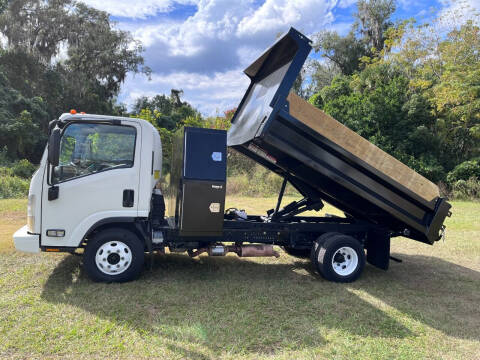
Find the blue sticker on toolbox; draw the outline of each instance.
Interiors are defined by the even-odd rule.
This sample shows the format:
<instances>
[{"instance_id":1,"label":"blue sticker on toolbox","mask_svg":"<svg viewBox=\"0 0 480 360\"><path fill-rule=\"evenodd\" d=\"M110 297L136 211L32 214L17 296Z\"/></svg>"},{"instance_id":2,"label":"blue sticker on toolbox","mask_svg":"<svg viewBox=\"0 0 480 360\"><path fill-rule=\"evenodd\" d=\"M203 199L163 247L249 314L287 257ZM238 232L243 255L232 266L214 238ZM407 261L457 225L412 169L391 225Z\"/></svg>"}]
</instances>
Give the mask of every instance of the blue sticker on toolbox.
<instances>
[{"instance_id":1,"label":"blue sticker on toolbox","mask_svg":"<svg viewBox=\"0 0 480 360\"><path fill-rule=\"evenodd\" d=\"M222 161L222 153L220 152L213 152L211 156L213 161Z\"/></svg>"}]
</instances>

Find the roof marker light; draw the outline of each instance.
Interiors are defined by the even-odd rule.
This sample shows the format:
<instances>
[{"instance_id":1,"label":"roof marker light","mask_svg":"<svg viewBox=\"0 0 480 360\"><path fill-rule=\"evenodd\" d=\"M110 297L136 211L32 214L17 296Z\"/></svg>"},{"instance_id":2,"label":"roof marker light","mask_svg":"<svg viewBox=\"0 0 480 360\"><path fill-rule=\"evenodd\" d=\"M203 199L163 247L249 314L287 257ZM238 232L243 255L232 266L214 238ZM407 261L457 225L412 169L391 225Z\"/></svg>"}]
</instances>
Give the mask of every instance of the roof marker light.
<instances>
[{"instance_id":1,"label":"roof marker light","mask_svg":"<svg viewBox=\"0 0 480 360\"><path fill-rule=\"evenodd\" d=\"M71 109L70 112L70 114L74 115L75 114L78 112L74 109Z\"/></svg>"}]
</instances>

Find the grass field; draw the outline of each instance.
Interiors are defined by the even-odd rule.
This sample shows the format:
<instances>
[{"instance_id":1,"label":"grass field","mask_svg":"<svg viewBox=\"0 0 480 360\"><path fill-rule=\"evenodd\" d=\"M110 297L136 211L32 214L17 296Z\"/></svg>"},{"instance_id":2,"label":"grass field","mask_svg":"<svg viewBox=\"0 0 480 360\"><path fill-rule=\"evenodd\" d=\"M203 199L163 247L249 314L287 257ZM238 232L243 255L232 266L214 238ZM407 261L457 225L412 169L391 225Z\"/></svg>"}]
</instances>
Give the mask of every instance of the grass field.
<instances>
[{"instance_id":1,"label":"grass field","mask_svg":"<svg viewBox=\"0 0 480 360\"><path fill-rule=\"evenodd\" d=\"M14 252L11 236L16 229L25 223L26 200L0 200L0 358L109 358L212 359L221 358L264 359L480 359L480 202L454 202L453 217L447 220L447 241L430 246L404 239L393 239L392 251L403 263L392 262L389 271L385 272L368 265L361 279L352 284L329 283L313 273L309 262L291 257L284 253L279 259L240 259L235 256L192 259L182 255L155 256L153 270L145 270L138 281L125 284L93 284L81 270L81 258L62 254L45 254L31 255ZM237 198L228 198L228 205L247 209L250 213L261 212L274 206L275 199Z\"/></svg>"}]
</instances>

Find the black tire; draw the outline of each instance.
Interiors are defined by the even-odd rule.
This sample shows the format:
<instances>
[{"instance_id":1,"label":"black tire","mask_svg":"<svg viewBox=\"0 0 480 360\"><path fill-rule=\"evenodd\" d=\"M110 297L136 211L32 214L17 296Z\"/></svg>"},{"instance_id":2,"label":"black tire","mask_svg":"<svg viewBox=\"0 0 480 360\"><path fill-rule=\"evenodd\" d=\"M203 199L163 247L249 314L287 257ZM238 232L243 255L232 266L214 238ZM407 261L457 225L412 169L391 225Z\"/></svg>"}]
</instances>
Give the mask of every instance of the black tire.
<instances>
[{"instance_id":1,"label":"black tire","mask_svg":"<svg viewBox=\"0 0 480 360\"><path fill-rule=\"evenodd\" d=\"M316 254L318 247L322 244L329 238L333 236L340 235L342 234L335 232L328 232L319 236L313 243L312 247L310 251L310 259L313 265L314 263L315 265L315 260Z\"/></svg>"},{"instance_id":2,"label":"black tire","mask_svg":"<svg viewBox=\"0 0 480 360\"><path fill-rule=\"evenodd\" d=\"M323 244L317 248L314 260L315 267L324 278L330 281L345 283L354 281L359 278L362 273L365 266L365 254L364 249L361 243L353 237L345 235L336 235L325 240ZM331 261L337 259L339 261ZM342 251L339 249L345 249Z\"/></svg>"},{"instance_id":3,"label":"black tire","mask_svg":"<svg viewBox=\"0 0 480 360\"><path fill-rule=\"evenodd\" d=\"M286 253L292 256L305 259L309 258L310 254L310 249L298 249L290 247L284 246L283 248Z\"/></svg>"},{"instance_id":4,"label":"black tire","mask_svg":"<svg viewBox=\"0 0 480 360\"><path fill-rule=\"evenodd\" d=\"M91 279L98 282L126 282L136 279L142 271L144 263L144 245L137 235L128 230L119 228L113 228L104 230L96 234L93 238L89 240L84 254L83 265L86 272ZM96 258L97 254L101 248L112 249L111 254L109 250L105 250L106 257L98 260L98 266ZM116 266L120 267L121 273L114 273ZM126 256L116 255L117 252ZM106 266L113 268L106 270ZM100 269L104 268L106 272Z\"/></svg>"}]
</instances>

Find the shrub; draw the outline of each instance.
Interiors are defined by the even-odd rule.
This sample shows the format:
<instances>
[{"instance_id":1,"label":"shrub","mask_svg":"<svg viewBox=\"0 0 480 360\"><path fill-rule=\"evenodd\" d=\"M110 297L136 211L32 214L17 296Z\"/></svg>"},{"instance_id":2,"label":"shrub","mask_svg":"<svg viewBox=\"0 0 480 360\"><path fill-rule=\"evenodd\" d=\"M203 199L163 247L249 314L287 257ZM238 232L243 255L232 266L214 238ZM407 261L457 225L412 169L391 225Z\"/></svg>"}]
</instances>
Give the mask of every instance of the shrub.
<instances>
[{"instance_id":1,"label":"shrub","mask_svg":"<svg viewBox=\"0 0 480 360\"><path fill-rule=\"evenodd\" d=\"M17 198L24 197L28 195L29 185L29 181L16 176L5 175L1 174L0 177L0 198L4 199L7 198Z\"/></svg>"},{"instance_id":2,"label":"shrub","mask_svg":"<svg viewBox=\"0 0 480 360\"><path fill-rule=\"evenodd\" d=\"M9 163L8 154L8 150L6 146L4 146L0 151L0 165L3 166L7 166Z\"/></svg>"},{"instance_id":3,"label":"shrub","mask_svg":"<svg viewBox=\"0 0 480 360\"><path fill-rule=\"evenodd\" d=\"M324 104L323 100L320 93L317 93L313 95L309 98L308 102L321 110Z\"/></svg>"},{"instance_id":4,"label":"shrub","mask_svg":"<svg viewBox=\"0 0 480 360\"><path fill-rule=\"evenodd\" d=\"M35 171L37 167L25 159L23 159L13 164L11 167L13 174L14 175L25 179L29 179Z\"/></svg>"},{"instance_id":5,"label":"shrub","mask_svg":"<svg viewBox=\"0 0 480 360\"><path fill-rule=\"evenodd\" d=\"M228 195L245 195L245 194L249 188L250 187L248 178L246 174L241 174L239 175L233 176L228 178L227 182L227 186L226 190Z\"/></svg>"},{"instance_id":6,"label":"shrub","mask_svg":"<svg viewBox=\"0 0 480 360\"><path fill-rule=\"evenodd\" d=\"M10 167L2 166L0 168L0 177L7 176L13 176L13 172L11 168Z\"/></svg>"},{"instance_id":7,"label":"shrub","mask_svg":"<svg viewBox=\"0 0 480 360\"><path fill-rule=\"evenodd\" d=\"M244 174L248 173L255 167L256 163L251 159L237 151L233 149L229 148L227 154L227 175L230 176Z\"/></svg>"},{"instance_id":8,"label":"shrub","mask_svg":"<svg viewBox=\"0 0 480 360\"><path fill-rule=\"evenodd\" d=\"M448 173L447 178L448 183L453 186L460 180L466 181L473 177L480 179L480 160L476 159L472 160L466 161L456 166L452 171Z\"/></svg>"},{"instance_id":9,"label":"shrub","mask_svg":"<svg viewBox=\"0 0 480 360\"><path fill-rule=\"evenodd\" d=\"M439 188L440 196L446 198L452 198L453 196L451 190L451 188L445 183L441 181L437 183L437 185Z\"/></svg>"},{"instance_id":10,"label":"shrub","mask_svg":"<svg viewBox=\"0 0 480 360\"><path fill-rule=\"evenodd\" d=\"M227 182L227 195L235 195L260 197L267 196L275 196L279 193L283 179L283 178L269 170L258 164L252 167L248 172L237 174L233 176L229 176ZM285 190L285 195L300 196L296 190L289 183Z\"/></svg>"},{"instance_id":11,"label":"shrub","mask_svg":"<svg viewBox=\"0 0 480 360\"><path fill-rule=\"evenodd\" d=\"M472 177L467 180L459 180L454 183L452 187L452 192L453 198L457 199L468 200L480 199L480 183L479 179L475 177Z\"/></svg>"}]
</instances>

